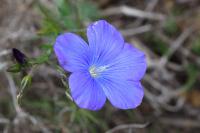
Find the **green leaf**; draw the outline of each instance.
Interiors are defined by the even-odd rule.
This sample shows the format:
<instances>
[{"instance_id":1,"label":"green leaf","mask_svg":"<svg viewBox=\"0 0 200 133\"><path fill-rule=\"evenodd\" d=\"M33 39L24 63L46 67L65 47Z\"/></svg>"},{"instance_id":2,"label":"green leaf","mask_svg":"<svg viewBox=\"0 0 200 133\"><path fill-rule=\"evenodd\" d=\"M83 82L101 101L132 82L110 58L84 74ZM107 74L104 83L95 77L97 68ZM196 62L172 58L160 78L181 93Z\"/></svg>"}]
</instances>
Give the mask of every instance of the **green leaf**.
<instances>
[{"instance_id":1,"label":"green leaf","mask_svg":"<svg viewBox=\"0 0 200 133\"><path fill-rule=\"evenodd\" d=\"M27 75L24 77L23 78L21 82L20 89L21 87L19 94L18 93L17 97L18 103L20 99L23 95L25 88L29 87L31 83L32 79L31 75Z\"/></svg>"},{"instance_id":2,"label":"green leaf","mask_svg":"<svg viewBox=\"0 0 200 133\"><path fill-rule=\"evenodd\" d=\"M23 90L30 85L32 80L32 76L31 75L27 75L22 79L21 84L21 90Z\"/></svg>"},{"instance_id":3,"label":"green leaf","mask_svg":"<svg viewBox=\"0 0 200 133\"><path fill-rule=\"evenodd\" d=\"M70 31L74 29L77 29L78 28L76 14L76 9L75 4L71 4L73 3L69 0L57 0L56 3L56 4L58 11L59 16L59 20L63 25L62 24L63 29Z\"/></svg>"},{"instance_id":4,"label":"green leaf","mask_svg":"<svg viewBox=\"0 0 200 133\"><path fill-rule=\"evenodd\" d=\"M198 55L200 56L200 38L195 39L192 43L192 52L193 52Z\"/></svg>"},{"instance_id":5,"label":"green leaf","mask_svg":"<svg viewBox=\"0 0 200 133\"><path fill-rule=\"evenodd\" d=\"M165 21L164 26L164 30L167 34L171 36L177 33L179 29L177 25L176 19L174 17L170 17Z\"/></svg>"},{"instance_id":6,"label":"green leaf","mask_svg":"<svg viewBox=\"0 0 200 133\"><path fill-rule=\"evenodd\" d=\"M96 124L100 124L100 123L96 117L90 112L85 110L80 110L82 115L86 117L87 119Z\"/></svg>"},{"instance_id":7,"label":"green leaf","mask_svg":"<svg viewBox=\"0 0 200 133\"><path fill-rule=\"evenodd\" d=\"M92 20L93 20L98 18L99 14L97 7L98 6L93 5L95 4L87 1L83 1L81 2L80 2L79 6L80 12L80 16L82 20L89 20L87 19Z\"/></svg>"},{"instance_id":8,"label":"green leaf","mask_svg":"<svg viewBox=\"0 0 200 133\"><path fill-rule=\"evenodd\" d=\"M54 37L58 35L61 32L62 26L61 26L59 18L56 16L59 16L45 6L38 2L38 6L40 10L44 16L44 19L42 23L42 27L38 32L38 34L43 35L50 36L54 36Z\"/></svg>"},{"instance_id":9,"label":"green leaf","mask_svg":"<svg viewBox=\"0 0 200 133\"><path fill-rule=\"evenodd\" d=\"M22 67L21 64L17 63L18 64L15 64L11 66L6 70L9 72L11 72L15 73L20 72Z\"/></svg>"},{"instance_id":10,"label":"green leaf","mask_svg":"<svg viewBox=\"0 0 200 133\"><path fill-rule=\"evenodd\" d=\"M167 54L168 48L167 44L160 38L159 37L155 35L150 33L146 33L144 36L144 38L146 42L152 50L156 52L157 54L162 55Z\"/></svg>"},{"instance_id":11,"label":"green leaf","mask_svg":"<svg viewBox=\"0 0 200 133\"><path fill-rule=\"evenodd\" d=\"M72 5L69 0L57 0L55 1L60 15L62 17L71 16L69 15L73 14L74 9Z\"/></svg>"},{"instance_id":12,"label":"green leaf","mask_svg":"<svg viewBox=\"0 0 200 133\"><path fill-rule=\"evenodd\" d=\"M198 66L197 66L194 64L189 64L187 68L186 68L188 76L188 78L186 82L183 87L185 90L189 90L192 89L193 86L196 82L199 75L199 71L200 73Z\"/></svg>"},{"instance_id":13,"label":"green leaf","mask_svg":"<svg viewBox=\"0 0 200 133\"><path fill-rule=\"evenodd\" d=\"M29 59L28 61L30 65L36 65L46 63L48 60L49 62L49 54L47 53L48 54L44 54L36 58Z\"/></svg>"},{"instance_id":14,"label":"green leaf","mask_svg":"<svg viewBox=\"0 0 200 133\"><path fill-rule=\"evenodd\" d=\"M53 50L53 45L51 44L42 44L40 47L41 49L46 51L47 50Z\"/></svg>"}]
</instances>

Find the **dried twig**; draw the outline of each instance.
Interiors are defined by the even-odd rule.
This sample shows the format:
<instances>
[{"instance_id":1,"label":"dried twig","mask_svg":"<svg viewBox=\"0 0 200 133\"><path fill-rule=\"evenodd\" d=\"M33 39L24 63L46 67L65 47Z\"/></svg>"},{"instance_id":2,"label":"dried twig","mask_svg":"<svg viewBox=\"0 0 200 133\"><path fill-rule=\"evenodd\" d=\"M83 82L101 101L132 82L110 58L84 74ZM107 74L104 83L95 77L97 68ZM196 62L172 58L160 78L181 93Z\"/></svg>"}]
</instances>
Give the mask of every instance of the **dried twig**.
<instances>
[{"instance_id":1,"label":"dried twig","mask_svg":"<svg viewBox=\"0 0 200 133\"><path fill-rule=\"evenodd\" d=\"M144 87L145 95L145 96L148 100L152 107L154 108L155 112L154 112L156 116L159 116L161 113L160 105L158 104L157 100L153 94L151 93L150 92L147 88Z\"/></svg>"},{"instance_id":2,"label":"dried twig","mask_svg":"<svg viewBox=\"0 0 200 133\"><path fill-rule=\"evenodd\" d=\"M129 129L134 128L144 128L148 126L149 124L150 123L146 123L142 124L125 124L117 126L105 132L108 133L113 133L119 130Z\"/></svg>"},{"instance_id":3,"label":"dried twig","mask_svg":"<svg viewBox=\"0 0 200 133\"><path fill-rule=\"evenodd\" d=\"M133 36L137 34L139 34L150 31L151 29L152 31L152 26L149 24L142 26L136 28L126 29L121 30L121 32L124 36L128 37L129 36Z\"/></svg>"},{"instance_id":4,"label":"dried twig","mask_svg":"<svg viewBox=\"0 0 200 133\"><path fill-rule=\"evenodd\" d=\"M164 117L163 118L159 118L159 121L164 124L166 124L172 126L180 127L195 128L200 128L200 121L198 120L189 119L187 118L188 119L181 118L177 118L171 117L173 118L167 117L168 118Z\"/></svg>"},{"instance_id":5,"label":"dried twig","mask_svg":"<svg viewBox=\"0 0 200 133\"><path fill-rule=\"evenodd\" d=\"M17 115L14 120L14 122L13 120L14 124L17 124L20 120L22 118L29 118L34 125L38 125L42 130L45 133L51 133L51 131L50 131L39 121L34 117L27 113L22 110L18 104L17 99L16 91L16 87L14 82L11 76L11 75L6 72L4 72L8 80L10 88L10 92L14 106L14 107L16 111Z\"/></svg>"},{"instance_id":6,"label":"dried twig","mask_svg":"<svg viewBox=\"0 0 200 133\"><path fill-rule=\"evenodd\" d=\"M0 118L0 123L3 124L8 124L9 123L9 119L4 118Z\"/></svg>"},{"instance_id":7,"label":"dried twig","mask_svg":"<svg viewBox=\"0 0 200 133\"><path fill-rule=\"evenodd\" d=\"M156 5L157 5L158 1L159 0L150 0L148 3L148 4L145 10L147 12L152 12ZM140 25L142 23L143 19L144 18L139 18L135 23L135 25Z\"/></svg>"},{"instance_id":8,"label":"dried twig","mask_svg":"<svg viewBox=\"0 0 200 133\"><path fill-rule=\"evenodd\" d=\"M166 64L168 60L176 50L182 46L184 41L190 36L188 35L192 35L190 34L194 31L193 28L191 28L191 27L183 31L183 33L172 43L170 48L169 49L167 54L166 54L162 57L161 58L159 64L161 69L162 68L166 65Z\"/></svg>"},{"instance_id":9,"label":"dried twig","mask_svg":"<svg viewBox=\"0 0 200 133\"><path fill-rule=\"evenodd\" d=\"M0 51L0 57L6 55L10 53L10 51L8 50L2 50L4 51Z\"/></svg>"},{"instance_id":10,"label":"dried twig","mask_svg":"<svg viewBox=\"0 0 200 133\"><path fill-rule=\"evenodd\" d=\"M175 112L181 109L182 108L185 101L186 100L182 97L176 97L182 93L182 91L179 91L183 89L179 88L176 90L171 89L165 85L164 85L160 83L156 80L151 77L150 75L146 74L146 76L144 78L145 81L152 85L153 88L161 92L162 93L158 96L156 96L154 97L155 101L154 102L160 103L158 104L167 110L170 111ZM172 105L174 106L168 104L168 103L172 98L177 101L175 105Z\"/></svg>"},{"instance_id":11,"label":"dried twig","mask_svg":"<svg viewBox=\"0 0 200 133\"><path fill-rule=\"evenodd\" d=\"M150 0L149 3L146 8L145 11L152 11L155 7L157 4L159 0Z\"/></svg>"},{"instance_id":12,"label":"dried twig","mask_svg":"<svg viewBox=\"0 0 200 133\"><path fill-rule=\"evenodd\" d=\"M5 68L7 68L5 67L9 64L5 62L4 62L0 64L0 71Z\"/></svg>"},{"instance_id":13,"label":"dried twig","mask_svg":"<svg viewBox=\"0 0 200 133\"><path fill-rule=\"evenodd\" d=\"M123 14L127 16L132 17L144 18L154 20L158 20L160 21L165 20L165 15L158 13L148 12L137 9L132 7L126 6L120 6L118 7L114 7L106 9L107 10L102 11L102 15L105 16L109 16L114 15Z\"/></svg>"},{"instance_id":14,"label":"dried twig","mask_svg":"<svg viewBox=\"0 0 200 133\"><path fill-rule=\"evenodd\" d=\"M12 99L15 110L17 114L20 114L22 110L21 109L18 104L17 99L16 92L17 90L14 82L11 76L11 75L4 71L5 74L8 80L10 92Z\"/></svg>"}]
</instances>

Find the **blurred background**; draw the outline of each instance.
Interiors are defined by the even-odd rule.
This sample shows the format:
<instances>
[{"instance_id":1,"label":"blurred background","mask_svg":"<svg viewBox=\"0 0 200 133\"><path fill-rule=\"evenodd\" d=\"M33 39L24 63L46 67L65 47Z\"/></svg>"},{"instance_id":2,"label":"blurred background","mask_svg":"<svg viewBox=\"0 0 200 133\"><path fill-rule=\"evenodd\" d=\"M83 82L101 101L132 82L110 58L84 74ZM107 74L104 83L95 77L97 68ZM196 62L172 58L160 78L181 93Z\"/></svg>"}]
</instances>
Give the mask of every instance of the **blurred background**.
<instances>
[{"instance_id":1,"label":"blurred background","mask_svg":"<svg viewBox=\"0 0 200 133\"><path fill-rule=\"evenodd\" d=\"M200 31L200 0L0 0L0 133L200 133ZM80 109L69 99L68 92L69 90L67 85L64 81L67 74L63 76L62 71L55 66L57 62L54 54L52 51L52 45L57 35L64 32L74 32L84 36L85 29L89 23L100 19L104 19L114 25L121 31L127 42L134 44L136 47L144 51L147 57L148 69L146 74L142 81L145 92L145 96L141 105L136 110L120 110L113 107L107 102L103 109L96 112ZM11 48L17 48L35 63L35 67L30 67L23 69L20 73L12 54ZM7 72L9 67L16 73Z\"/></svg>"}]
</instances>

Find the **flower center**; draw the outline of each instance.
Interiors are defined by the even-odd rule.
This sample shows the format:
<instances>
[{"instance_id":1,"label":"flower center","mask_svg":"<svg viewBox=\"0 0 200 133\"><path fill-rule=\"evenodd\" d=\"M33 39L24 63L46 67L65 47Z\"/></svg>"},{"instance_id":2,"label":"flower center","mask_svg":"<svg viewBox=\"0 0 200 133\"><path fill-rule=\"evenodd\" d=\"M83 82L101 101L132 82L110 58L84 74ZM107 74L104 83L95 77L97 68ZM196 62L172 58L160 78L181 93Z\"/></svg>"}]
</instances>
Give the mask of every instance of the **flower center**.
<instances>
[{"instance_id":1,"label":"flower center","mask_svg":"<svg viewBox=\"0 0 200 133\"><path fill-rule=\"evenodd\" d=\"M102 72L106 70L107 67L105 66L95 67L97 66L92 66L89 68L89 72L92 77L94 77L94 78L99 76Z\"/></svg>"}]
</instances>

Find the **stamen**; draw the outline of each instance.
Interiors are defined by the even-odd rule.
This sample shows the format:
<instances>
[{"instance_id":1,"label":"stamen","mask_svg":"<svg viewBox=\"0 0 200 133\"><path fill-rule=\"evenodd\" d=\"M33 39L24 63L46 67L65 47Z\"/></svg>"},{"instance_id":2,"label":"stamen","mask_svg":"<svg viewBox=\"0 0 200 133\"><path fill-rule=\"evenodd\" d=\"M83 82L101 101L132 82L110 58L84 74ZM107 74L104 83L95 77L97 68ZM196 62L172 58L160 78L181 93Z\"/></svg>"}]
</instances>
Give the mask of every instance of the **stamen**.
<instances>
[{"instance_id":1,"label":"stamen","mask_svg":"<svg viewBox=\"0 0 200 133\"><path fill-rule=\"evenodd\" d=\"M98 77L102 72L106 70L107 66L102 66L98 67L92 66L89 68L89 72L92 77Z\"/></svg>"},{"instance_id":2,"label":"stamen","mask_svg":"<svg viewBox=\"0 0 200 133\"><path fill-rule=\"evenodd\" d=\"M93 77L97 77L97 75L96 68L93 66L91 66L89 70L91 76Z\"/></svg>"}]
</instances>

